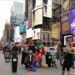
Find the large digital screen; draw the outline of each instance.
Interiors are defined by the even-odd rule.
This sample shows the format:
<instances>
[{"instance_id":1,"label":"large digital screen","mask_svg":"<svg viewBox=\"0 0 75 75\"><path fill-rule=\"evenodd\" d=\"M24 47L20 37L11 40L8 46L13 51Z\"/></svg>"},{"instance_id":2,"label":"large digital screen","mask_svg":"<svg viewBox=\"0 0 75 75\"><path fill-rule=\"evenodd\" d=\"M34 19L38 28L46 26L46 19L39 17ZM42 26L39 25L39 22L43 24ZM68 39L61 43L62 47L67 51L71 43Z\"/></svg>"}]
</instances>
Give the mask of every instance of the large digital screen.
<instances>
[{"instance_id":1,"label":"large digital screen","mask_svg":"<svg viewBox=\"0 0 75 75\"><path fill-rule=\"evenodd\" d=\"M19 32L20 30L19 31L19 26L18 26L14 28L14 42L21 42L21 36Z\"/></svg>"},{"instance_id":2,"label":"large digital screen","mask_svg":"<svg viewBox=\"0 0 75 75\"><path fill-rule=\"evenodd\" d=\"M44 16L47 17L52 18L52 0L43 0L43 4L44 8L43 11L44 9Z\"/></svg>"},{"instance_id":3,"label":"large digital screen","mask_svg":"<svg viewBox=\"0 0 75 75\"><path fill-rule=\"evenodd\" d=\"M26 38L31 38L33 33L32 32L32 28L28 29L27 28L26 34Z\"/></svg>"},{"instance_id":4,"label":"large digital screen","mask_svg":"<svg viewBox=\"0 0 75 75\"><path fill-rule=\"evenodd\" d=\"M71 33L75 34L75 9L73 10L71 10L69 16L70 14L70 24L71 28L70 26Z\"/></svg>"},{"instance_id":5,"label":"large digital screen","mask_svg":"<svg viewBox=\"0 0 75 75\"><path fill-rule=\"evenodd\" d=\"M62 5L62 10L63 12L67 12L69 9L69 0L63 0Z\"/></svg>"},{"instance_id":6,"label":"large digital screen","mask_svg":"<svg viewBox=\"0 0 75 75\"><path fill-rule=\"evenodd\" d=\"M63 15L62 15L61 19L62 27L62 33L65 34L69 32L70 30L70 25L69 18L69 14L68 13Z\"/></svg>"},{"instance_id":7,"label":"large digital screen","mask_svg":"<svg viewBox=\"0 0 75 75\"><path fill-rule=\"evenodd\" d=\"M26 32L26 28L24 24L24 22L20 22L19 27L20 25L20 34L25 33Z\"/></svg>"},{"instance_id":8,"label":"large digital screen","mask_svg":"<svg viewBox=\"0 0 75 75\"><path fill-rule=\"evenodd\" d=\"M32 39L35 40L42 38L41 37L41 29L39 28L35 29L33 29Z\"/></svg>"},{"instance_id":9,"label":"large digital screen","mask_svg":"<svg viewBox=\"0 0 75 75\"><path fill-rule=\"evenodd\" d=\"M65 35L64 38L64 45L65 47L67 43L72 42L72 35Z\"/></svg>"},{"instance_id":10,"label":"large digital screen","mask_svg":"<svg viewBox=\"0 0 75 75\"><path fill-rule=\"evenodd\" d=\"M36 0L35 3L34 9L32 11L32 25L35 26L39 25L43 23L43 19L42 21L43 17L43 13L42 10L43 6L42 2L43 4L42 0Z\"/></svg>"}]
</instances>

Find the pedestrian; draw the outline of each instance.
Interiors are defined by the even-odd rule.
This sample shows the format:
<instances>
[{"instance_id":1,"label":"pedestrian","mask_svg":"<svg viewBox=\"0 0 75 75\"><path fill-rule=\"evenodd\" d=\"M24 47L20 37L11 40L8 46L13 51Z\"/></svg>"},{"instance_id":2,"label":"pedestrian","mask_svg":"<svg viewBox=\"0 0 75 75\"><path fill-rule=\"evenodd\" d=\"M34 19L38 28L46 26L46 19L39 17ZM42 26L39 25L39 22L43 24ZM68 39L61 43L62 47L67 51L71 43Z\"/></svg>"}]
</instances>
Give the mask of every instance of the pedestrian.
<instances>
[{"instance_id":1,"label":"pedestrian","mask_svg":"<svg viewBox=\"0 0 75 75\"><path fill-rule=\"evenodd\" d=\"M32 50L29 50L29 52L24 62L27 69L31 68L32 60L33 62L33 56L34 58Z\"/></svg>"},{"instance_id":2,"label":"pedestrian","mask_svg":"<svg viewBox=\"0 0 75 75\"><path fill-rule=\"evenodd\" d=\"M61 67L62 63L63 56L63 52L61 48L61 45L58 45L57 51L55 55L56 57L56 65L59 69Z\"/></svg>"},{"instance_id":3,"label":"pedestrian","mask_svg":"<svg viewBox=\"0 0 75 75\"><path fill-rule=\"evenodd\" d=\"M17 72L17 68L18 58L18 48L17 43L15 43L12 48L11 52L12 56L12 72Z\"/></svg>"},{"instance_id":4,"label":"pedestrian","mask_svg":"<svg viewBox=\"0 0 75 75\"><path fill-rule=\"evenodd\" d=\"M68 75L70 75L70 68L72 67L73 63L73 57L74 51L72 47L72 44L70 42L68 45L67 43L65 50L67 50L63 53L66 53L64 55L62 68L62 75L66 74L65 73L65 69L67 69L67 71Z\"/></svg>"},{"instance_id":5,"label":"pedestrian","mask_svg":"<svg viewBox=\"0 0 75 75\"><path fill-rule=\"evenodd\" d=\"M28 54L28 45L25 43L22 48L22 53L21 64L23 65L26 58Z\"/></svg>"}]
</instances>

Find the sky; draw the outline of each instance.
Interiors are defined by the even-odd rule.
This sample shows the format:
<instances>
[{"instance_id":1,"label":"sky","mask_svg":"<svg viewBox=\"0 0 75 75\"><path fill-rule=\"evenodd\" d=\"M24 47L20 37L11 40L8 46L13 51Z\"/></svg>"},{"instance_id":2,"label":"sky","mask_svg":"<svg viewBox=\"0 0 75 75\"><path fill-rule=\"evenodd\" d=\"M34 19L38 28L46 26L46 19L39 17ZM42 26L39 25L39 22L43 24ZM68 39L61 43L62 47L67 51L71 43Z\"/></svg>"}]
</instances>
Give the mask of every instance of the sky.
<instances>
[{"instance_id":1,"label":"sky","mask_svg":"<svg viewBox=\"0 0 75 75\"><path fill-rule=\"evenodd\" d=\"M3 32L5 25L6 21L8 24L10 21L11 9L12 4L13 5L14 0L6 0L0 0L0 40L3 34ZM16 1L23 3L24 3L24 0L15 0Z\"/></svg>"}]
</instances>

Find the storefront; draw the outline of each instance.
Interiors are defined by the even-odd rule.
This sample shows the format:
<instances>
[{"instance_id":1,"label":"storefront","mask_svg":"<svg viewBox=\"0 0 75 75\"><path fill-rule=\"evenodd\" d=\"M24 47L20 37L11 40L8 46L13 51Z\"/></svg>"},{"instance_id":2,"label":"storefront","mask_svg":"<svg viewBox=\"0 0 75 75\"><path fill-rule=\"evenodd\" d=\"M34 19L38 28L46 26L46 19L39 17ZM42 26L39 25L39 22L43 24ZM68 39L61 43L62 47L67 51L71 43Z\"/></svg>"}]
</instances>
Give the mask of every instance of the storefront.
<instances>
[{"instance_id":1,"label":"storefront","mask_svg":"<svg viewBox=\"0 0 75 75\"><path fill-rule=\"evenodd\" d=\"M74 36L72 35L75 35L75 9L74 9L61 16L61 23L60 21L61 29L61 33L62 39L61 37L62 41L62 45L65 46L66 46L67 39L66 41L65 39L69 38L70 40L70 42L74 42Z\"/></svg>"}]
</instances>

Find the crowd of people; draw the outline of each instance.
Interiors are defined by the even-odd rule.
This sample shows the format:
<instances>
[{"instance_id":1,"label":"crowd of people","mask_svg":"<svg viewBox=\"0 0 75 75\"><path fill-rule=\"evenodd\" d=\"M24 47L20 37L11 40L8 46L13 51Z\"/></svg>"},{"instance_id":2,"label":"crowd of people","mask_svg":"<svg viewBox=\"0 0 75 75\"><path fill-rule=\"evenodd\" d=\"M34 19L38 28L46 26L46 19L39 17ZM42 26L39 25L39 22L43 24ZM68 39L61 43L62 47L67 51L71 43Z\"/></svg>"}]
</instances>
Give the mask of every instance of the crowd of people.
<instances>
[{"instance_id":1,"label":"crowd of people","mask_svg":"<svg viewBox=\"0 0 75 75\"><path fill-rule=\"evenodd\" d=\"M16 44L16 43L12 45L11 46L11 47L6 45L3 49L3 53L5 53L7 51L11 52L12 57L18 57L18 54L23 53L21 54L22 56L21 61L21 65L25 65L25 68L30 71L36 71L37 69L37 67L42 67L43 66L48 67L48 64L47 63L43 64L42 65L43 58L43 54L45 57L47 53L45 49L43 44L40 42L33 42L35 43L31 42L27 42L21 45ZM70 68L72 68L73 67L74 69L74 49L72 47L72 43L68 43L63 51L63 47L60 45L58 45L56 55L56 60L60 62L60 64L62 67L62 75L65 75L65 69L67 69L68 75L70 75Z\"/></svg>"}]
</instances>

